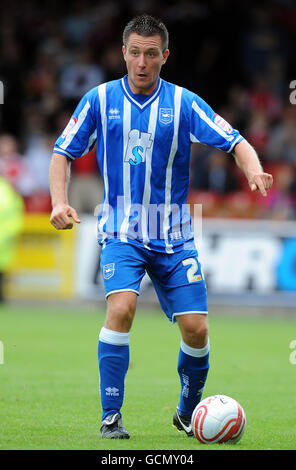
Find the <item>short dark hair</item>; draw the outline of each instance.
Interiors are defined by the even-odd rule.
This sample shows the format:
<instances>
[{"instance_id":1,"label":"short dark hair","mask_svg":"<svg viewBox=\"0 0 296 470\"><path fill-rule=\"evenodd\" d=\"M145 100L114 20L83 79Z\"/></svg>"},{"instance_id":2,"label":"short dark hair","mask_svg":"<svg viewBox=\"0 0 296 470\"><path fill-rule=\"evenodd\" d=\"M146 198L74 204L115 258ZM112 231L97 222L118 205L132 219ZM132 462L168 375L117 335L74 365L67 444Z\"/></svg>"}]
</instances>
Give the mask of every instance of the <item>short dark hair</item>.
<instances>
[{"instance_id":1,"label":"short dark hair","mask_svg":"<svg viewBox=\"0 0 296 470\"><path fill-rule=\"evenodd\" d=\"M162 21L147 14L143 14L132 18L125 27L123 33L123 44L126 45L128 38L131 33L135 33L139 35L147 37L157 35L161 36L163 49L164 50L168 48L169 38L168 30Z\"/></svg>"}]
</instances>

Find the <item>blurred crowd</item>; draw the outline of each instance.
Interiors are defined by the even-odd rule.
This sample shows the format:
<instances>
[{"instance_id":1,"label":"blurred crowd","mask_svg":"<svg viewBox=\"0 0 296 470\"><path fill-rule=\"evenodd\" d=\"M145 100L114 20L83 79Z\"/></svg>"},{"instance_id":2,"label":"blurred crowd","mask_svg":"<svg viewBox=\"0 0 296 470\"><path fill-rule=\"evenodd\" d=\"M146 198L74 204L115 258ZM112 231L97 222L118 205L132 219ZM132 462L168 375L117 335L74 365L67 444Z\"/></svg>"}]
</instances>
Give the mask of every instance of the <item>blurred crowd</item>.
<instances>
[{"instance_id":1,"label":"blurred crowd","mask_svg":"<svg viewBox=\"0 0 296 470\"><path fill-rule=\"evenodd\" d=\"M203 203L203 214L210 217L255 217L294 220L296 213L296 104L290 103L291 82L296 79L296 5L292 0L272 0L267 2L214 0L207 1L181 0L138 0L80 1L74 0L70 3L45 0L41 3L33 0L22 3L11 0L8 6L0 5L0 78L4 86L4 104L0 105L0 175L4 176L23 197L27 212L46 212L51 210L48 181L48 169L54 143L66 125L81 96L90 88L106 81L119 78L126 73L121 51L122 31L127 21L136 14L146 12L162 18L169 30L171 55L162 72L163 78L194 91L207 101L214 110L241 132L257 150L266 171L270 171L274 177L274 185L267 198L259 197L257 193L251 193L243 176L236 166L232 157L219 151L197 144L193 145L191 180L189 203ZM89 155L72 163L72 179L70 187L70 202L80 212L92 213L102 196L102 183L93 149Z\"/></svg>"}]
</instances>

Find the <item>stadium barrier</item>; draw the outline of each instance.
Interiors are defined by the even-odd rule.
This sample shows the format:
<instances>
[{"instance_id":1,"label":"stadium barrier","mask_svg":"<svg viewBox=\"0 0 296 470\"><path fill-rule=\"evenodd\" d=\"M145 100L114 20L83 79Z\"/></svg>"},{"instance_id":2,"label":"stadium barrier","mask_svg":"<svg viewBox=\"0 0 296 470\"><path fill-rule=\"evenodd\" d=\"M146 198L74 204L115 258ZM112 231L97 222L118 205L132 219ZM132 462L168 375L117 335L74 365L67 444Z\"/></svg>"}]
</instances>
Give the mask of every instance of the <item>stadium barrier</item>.
<instances>
[{"instance_id":1,"label":"stadium barrier","mask_svg":"<svg viewBox=\"0 0 296 470\"><path fill-rule=\"evenodd\" d=\"M296 223L286 221L215 219L209 218L192 222L201 261L206 280L210 300L221 303L229 301L248 304L253 303L278 304L295 307L296 303ZM81 215L82 222L72 230L57 231L49 224L49 215L45 214L39 215L31 214L26 216L23 232L18 241L15 262L10 272L7 291L10 298L82 298L92 300L104 300L103 280L100 271L100 251L96 239L96 217L89 215ZM144 276L141 286L141 299L147 301L155 301L156 297L149 278Z\"/></svg>"},{"instance_id":2,"label":"stadium barrier","mask_svg":"<svg viewBox=\"0 0 296 470\"><path fill-rule=\"evenodd\" d=\"M193 227L203 269L206 278L209 300L220 304L232 302L249 305L278 305L295 308L296 304L296 223L292 222L260 220L214 219L193 220ZM87 216L79 228L76 271L76 291L79 296L90 299L104 299L103 281L99 268L99 251L94 234L96 222L92 216ZM139 300L150 301L156 301L156 297L149 278L144 276L141 286L141 295Z\"/></svg>"},{"instance_id":3,"label":"stadium barrier","mask_svg":"<svg viewBox=\"0 0 296 470\"><path fill-rule=\"evenodd\" d=\"M296 222L291 221L261 220L215 219L203 219L202 228L202 237L198 241L200 249L200 259L205 273L208 291L211 300L220 304L229 302L248 305L267 305L285 307L292 307L296 311Z\"/></svg>"},{"instance_id":4,"label":"stadium barrier","mask_svg":"<svg viewBox=\"0 0 296 470\"><path fill-rule=\"evenodd\" d=\"M75 230L58 231L53 228L49 221L50 214L26 214L24 220L22 232L17 241L13 265L11 267L7 276L5 291L7 297L11 299L66 299L71 298L75 295L74 274L76 243L76 234Z\"/></svg>"}]
</instances>

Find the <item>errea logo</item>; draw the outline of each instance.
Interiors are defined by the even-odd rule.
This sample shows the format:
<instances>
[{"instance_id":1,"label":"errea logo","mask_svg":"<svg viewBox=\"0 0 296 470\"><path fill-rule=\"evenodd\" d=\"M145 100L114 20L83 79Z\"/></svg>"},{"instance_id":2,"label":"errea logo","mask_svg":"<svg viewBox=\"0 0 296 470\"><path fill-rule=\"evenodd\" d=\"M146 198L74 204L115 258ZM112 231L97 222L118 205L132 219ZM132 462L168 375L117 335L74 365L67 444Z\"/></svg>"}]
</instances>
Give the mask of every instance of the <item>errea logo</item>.
<instances>
[{"instance_id":1,"label":"errea logo","mask_svg":"<svg viewBox=\"0 0 296 470\"><path fill-rule=\"evenodd\" d=\"M117 108L110 108L109 113L109 119L120 119L120 110Z\"/></svg>"},{"instance_id":2,"label":"errea logo","mask_svg":"<svg viewBox=\"0 0 296 470\"><path fill-rule=\"evenodd\" d=\"M108 387L104 390L106 391L106 395L109 396L118 397L119 395L119 389L118 389L115 387Z\"/></svg>"}]
</instances>

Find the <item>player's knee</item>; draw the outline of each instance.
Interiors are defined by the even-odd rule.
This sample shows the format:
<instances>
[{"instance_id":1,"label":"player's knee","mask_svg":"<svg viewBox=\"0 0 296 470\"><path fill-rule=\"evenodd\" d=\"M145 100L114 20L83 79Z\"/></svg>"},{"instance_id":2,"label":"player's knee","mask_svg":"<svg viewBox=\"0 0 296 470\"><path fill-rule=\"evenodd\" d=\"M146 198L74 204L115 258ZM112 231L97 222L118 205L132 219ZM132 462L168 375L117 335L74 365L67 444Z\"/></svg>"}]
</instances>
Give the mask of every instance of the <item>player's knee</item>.
<instances>
[{"instance_id":1,"label":"player's knee","mask_svg":"<svg viewBox=\"0 0 296 470\"><path fill-rule=\"evenodd\" d=\"M201 348L205 346L207 342L208 338L208 323L206 318L200 318L196 317L196 319L190 318L184 319L181 330L182 337L184 342L189 346L197 348Z\"/></svg>"},{"instance_id":2,"label":"player's knee","mask_svg":"<svg viewBox=\"0 0 296 470\"><path fill-rule=\"evenodd\" d=\"M105 326L106 328L118 331L128 332L131 327L135 312L135 302L126 298L124 301L121 299L116 299L112 298L112 302L108 301L108 305Z\"/></svg>"},{"instance_id":3,"label":"player's knee","mask_svg":"<svg viewBox=\"0 0 296 470\"><path fill-rule=\"evenodd\" d=\"M185 332L185 339L183 336L183 339L187 345L198 348L202 347L206 344L208 336L208 329L204 326L193 329L189 329L191 330Z\"/></svg>"},{"instance_id":4,"label":"player's knee","mask_svg":"<svg viewBox=\"0 0 296 470\"><path fill-rule=\"evenodd\" d=\"M118 307L118 309L110 309L107 314L105 323L105 327L112 330L116 331L125 332L129 332L132 325L134 315L132 311L126 308Z\"/></svg>"}]
</instances>

